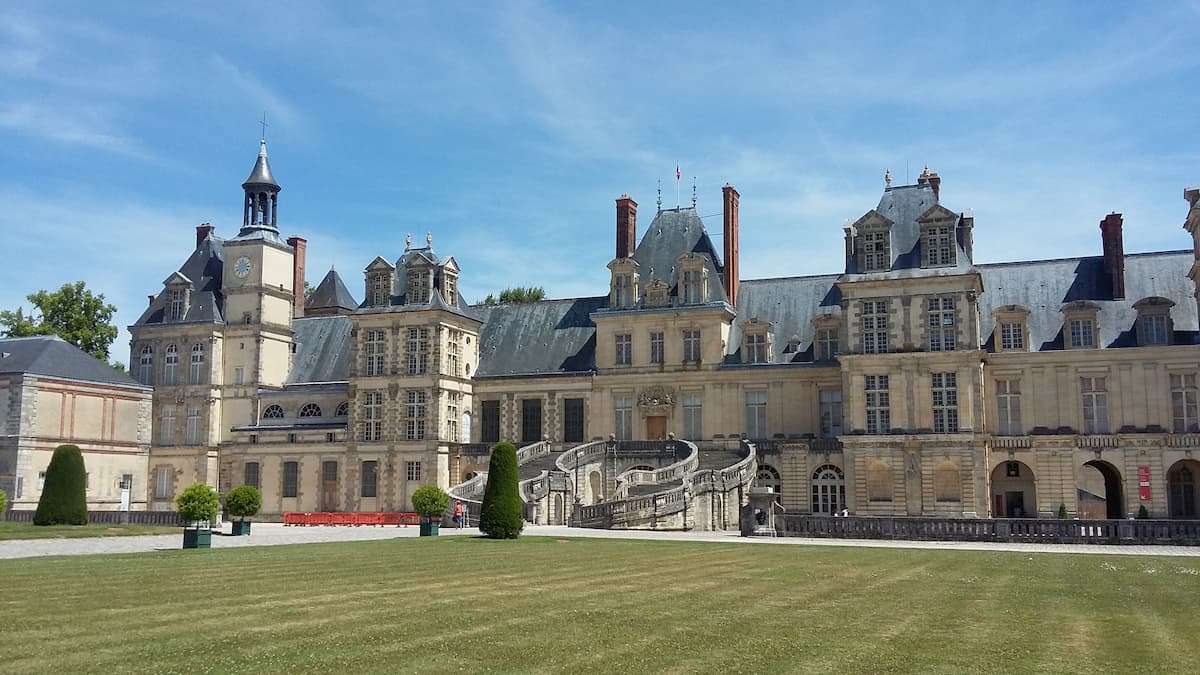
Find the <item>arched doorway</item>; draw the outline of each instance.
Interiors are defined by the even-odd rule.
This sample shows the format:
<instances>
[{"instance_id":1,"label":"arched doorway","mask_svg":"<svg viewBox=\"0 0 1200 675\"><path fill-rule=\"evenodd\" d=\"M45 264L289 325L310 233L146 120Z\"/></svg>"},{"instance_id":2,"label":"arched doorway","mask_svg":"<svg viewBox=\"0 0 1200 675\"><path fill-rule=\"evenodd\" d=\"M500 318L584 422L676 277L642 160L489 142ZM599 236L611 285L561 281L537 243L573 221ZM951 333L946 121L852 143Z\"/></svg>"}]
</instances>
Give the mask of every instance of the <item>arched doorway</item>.
<instances>
[{"instance_id":1,"label":"arched doorway","mask_svg":"<svg viewBox=\"0 0 1200 675\"><path fill-rule=\"evenodd\" d=\"M566 521L564 511L564 501L561 493L555 493L553 501L553 505L552 516L553 520L552 524L559 525L565 524Z\"/></svg>"},{"instance_id":2,"label":"arched doorway","mask_svg":"<svg viewBox=\"0 0 1200 675\"><path fill-rule=\"evenodd\" d=\"M603 500L602 487L602 478L600 472L596 471L592 471L589 476L589 485L591 493L591 500L593 504L599 503Z\"/></svg>"},{"instance_id":3,"label":"arched doorway","mask_svg":"<svg viewBox=\"0 0 1200 675\"><path fill-rule=\"evenodd\" d=\"M1121 519L1125 517L1124 499L1120 472L1110 463L1100 460L1094 460L1084 463L1079 472L1076 483L1077 505L1077 516L1082 519Z\"/></svg>"},{"instance_id":4,"label":"arched doorway","mask_svg":"<svg viewBox=\"0 0 1200 675\"><path fill-rule=\"evenodd\" d=\"M832 515L846 508L845 501L845 484L844 475L841 469L834 465L822 465L815 470L812 476L811 491L811 509L814 514Z\"/></svg>"},{"instance_id":5,"label":"arched doorway","mask_svg":"<svg viewBox=\"0 0 1200 675\"><path fill-rule=\"evenodd\" d=\"M1036 491L1036 478L1031 468L1023 462L1012 460L1000 462L991 472L991 500L992 516L1008 518L1037 517Z\"/></svg>"},{"instance_id":6,"label":"arched doorway","mask_svg":"<svg viewBox=\"0 0 1200 675\"><path fill-rule=\"evenodd\" d=\"M775 496L775 501L781 503L781 496L782 481L779 473L774 467L767 465L759 465L756 475L755 486L770 488Z\"/></svg>"},{"instance_id":7,"label":"arched doorway","mask_svg":"<svg viewBox=\"0 0 1200 675\"><path fill-rule=\"evenodd\" d=\"M1167 474L1168 492L1168 514L1170 518L1193 519L1200 517L1200 495L1197 491L1197 480L1200 476L1200 463L1193 460L1182 460L1172 465Z\"/></svg>"}]
</instances>

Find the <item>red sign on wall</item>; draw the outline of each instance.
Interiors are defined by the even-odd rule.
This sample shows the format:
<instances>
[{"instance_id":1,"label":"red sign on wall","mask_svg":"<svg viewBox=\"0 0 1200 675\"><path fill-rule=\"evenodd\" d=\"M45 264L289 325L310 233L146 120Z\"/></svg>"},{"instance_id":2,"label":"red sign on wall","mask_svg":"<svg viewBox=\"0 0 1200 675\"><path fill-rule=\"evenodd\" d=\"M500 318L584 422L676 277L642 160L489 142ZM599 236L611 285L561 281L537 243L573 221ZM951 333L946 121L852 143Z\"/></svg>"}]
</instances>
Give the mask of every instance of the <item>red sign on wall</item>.
<instances>
[{"instance_id":1,"label":"red sign on wall","mask_svg":"<svg viewBox=\"0 0 1200 675\"><path fill-rule=\"evenodd\" d=\"M1147 466L1138 466L1138 482L1140 499L1143 501L1151 501L1150 473L1150 468Z\"/></svg>"}]
</instances>

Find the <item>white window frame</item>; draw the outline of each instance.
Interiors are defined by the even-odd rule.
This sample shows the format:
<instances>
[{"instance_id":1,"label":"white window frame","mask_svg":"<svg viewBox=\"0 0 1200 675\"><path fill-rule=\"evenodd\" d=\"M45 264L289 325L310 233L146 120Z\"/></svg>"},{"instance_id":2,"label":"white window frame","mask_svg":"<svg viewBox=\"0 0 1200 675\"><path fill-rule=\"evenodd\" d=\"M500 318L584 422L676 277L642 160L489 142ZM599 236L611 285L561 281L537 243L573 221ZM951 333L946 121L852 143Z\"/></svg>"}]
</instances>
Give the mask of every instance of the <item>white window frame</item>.
<instances>
[{"instance_id":1,"label":"white window frame","mask_svg":"<svg viewBox=\"0 0 1200 675\"><path fill-rule=\"evenodd\" d=\"M957 375L953 371L943 373L931 373L931 389L933 428L934 433L956 433L959 429L958 402L957 393Z\"/></svg>"},{"instance_id":2,"label":"white window frame","mask_svg":"<svg viewBox=\"0 0 1200 675\"><path fill-rule=\"evenodd\" d=\"M868 300L863 302L862 313L863 353L868 354L883 354L889 352L889 341L888 328L890 303L885 300Z\"/></svg>"},{"instance_id":3,"label":"white window frame","mask_svg":"<svg viewBox=\"0 0 1200 675\"><path fill-rule=\"evenodd\" d=\"M745 403L746 437L752 439L768 439L767 416L767 390L751 390L745 392Z\"/></svg>"},{"instance_id":4,"label":"white window frame","mask_svg":"<svg viewBox=\"0 0 1200 675\"><path fill-rule=\"evenodd\" d=\"M364 419L363 440L367 442L376 442L382 439L383 396L382 391L365 392L363 407Z\"/></svg>"},{"instance_id":5,"label":"white window frame","mask_svg":"<svg viewBox=\"0 0 1200 675\"><path fill-rule=\"evenodd\" d=\"M865 421L865 430L867 434L889 434L891 429L890 414L890 379L888 375L866 375L864 379Z\"/></svg>"},{"instance_id":6,"label":"white window frame","mask_svg":"<svg viewBox=\"0 0 1200 675\"><path fill-rule=\"evenodd\" d=\"M407 440L424 440L426 432L426 414L428 399L427 393L422 390L408 390L406 394L406 431L405 436Z\"/></svg>"},{"instance_id":7,"label":"white window frame","mask_svg":"<svg viewBox=\"0 0 1200 675\"><path fill-rule=\"evenodd\" d=\"M1083 434L1110 434L1109 426L1107 399L1106 376L1082 376L1080 380L1080 384L1082 411L1081 417Z\"/></svg>"},{"instance_id":8,"label":"white window frame","mask_svg":"<svg viewBox=\"0 0 1200 675\"><path fill-rule=\"evenodd\" d=\"M952 351L956 349L956 317L955 300L951 297L936 297L927 299L926 308L929 351Z\"/></svg>"},{"instance_id":9,"label":"white window frame","mask_svg":"<svg viewBox=\"0 0 1200 675\"><path fill-rule=\"evenodd\" d=\"M826 438L835 438L843 434L843 412L842 391L838 389L821 389L818 394L820 427L821 437Z\"/></svg>"},{"instance_id":10,"label":"white window frame","mask_svg":"<svg viewBox=\"0 0 1200 675\"><path fill-rule=\"evenodd\" d=\"M997 406L997 431L999 435L1011 436L1024 435L1024 429L1021 419L1021 395L1019 379L999 379L995 381Z\"/></svg>"},{"instance_id":11,"label":"white window frame","mask_svg":"<svg viewBox=\"0 0 1200 675\"><path fill-rule=\"evenodd\" d=\"M684 330L682 335L683 349L683 361L690 363L701 362L702 338L700 329L693 330Z\"/></svg>"},{"instance_id":12,"label":"white window frame","mask_svg":"<svg viewBox=\"0 0 1200 675\"><path fill-rule=\"evenodd\" d=\"M1198 392L1197 381L1198 377L1196 373L1171 373L1170 378L1172 409L1172 433L1200 433L1200 416L1198 416Z\"/></svg>"},{"instance_id":13,"label":"white window frame","mask_svg":"<svg viewBox=\"0 0 1200 675\"><path fill-rule=\"evenodd\" d=\"M632 396L618 396L614 398L614 434L618 440L632 440L633 436L633 400Z\"/></svg>"},{"instance_id":14,"label":"white window frame","mask_svg":"<svg viewBox=\"0 0 1200 675\"><path fill-rule=\"evenodd\" d=\"M614 363L618 366L628 366L632 365L632 335L628 333L620 333L614 335Z\"/></svg>"}]
</instances>

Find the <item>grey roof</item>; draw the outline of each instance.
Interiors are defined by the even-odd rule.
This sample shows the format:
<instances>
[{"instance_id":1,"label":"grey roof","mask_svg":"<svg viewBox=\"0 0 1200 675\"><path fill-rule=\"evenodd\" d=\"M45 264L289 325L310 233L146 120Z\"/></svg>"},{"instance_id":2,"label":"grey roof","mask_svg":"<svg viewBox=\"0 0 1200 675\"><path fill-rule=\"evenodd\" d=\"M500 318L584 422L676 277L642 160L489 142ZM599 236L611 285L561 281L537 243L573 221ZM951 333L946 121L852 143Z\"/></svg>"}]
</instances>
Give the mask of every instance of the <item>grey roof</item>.
<instances>
[{"instance_id":1,"label":"grey roof","mask_svg":"<svg viewBox=\"0 0 1200 675\"><path fill-rule=\"evenodd\" d=\"M821 313L840 314L841 292L835 284L839 275L811 276L740 281L738 295L737 318L728 338L726 363L736 363L742 340L742 325L752 319L770 322L773 345L773 363L811 361L814 336L813 319Z\"/></svg>"},{"instance_id":2,"label":"grey roof","mask_svg":"<svg viewBox=\"0 0 1200 675\"><path fill-rule=\"evenodd\" d=\"M267 150L265 138L260 141L260 150L255 164L248 178L243 184L243 188L254 186L270 186L280 190L280 187L273 177L267 156Z\"/></svg>"},{"instance_id":3,"label":"grey roof","mask_svg":"<svg viewBox=\"0 0 1200 675\"><path fill-rule=\"evenodd\" d=\"M921 276L937 276L959 274L971 271L971 262L963 247L961 214L956 220L956 265L923 269L921 263L919 219L938 203L932 188L928 183L915 185L887 187L875 209L864 216L876 213L892 223L890 242L893 258L890 270L885 272L859 273L856 253L847 260L847 275L854 275L852 279L888 279Z\"/></svg>"},{"instance_id":4,"label":"grey roof","mask_svg":"<svg viewBox=\"0 0 1200 675\"><path fill-rule=\"evenodd\" d=\"M351 337L352 321L347 315L295 318L292 323L296 348L287 382L288 385L317 382L339 382L348 380L350 371Z\"/></svg>"},{"instance_id":5,"label":"grey roof","mask_svg":"<svg viewBox=\"0 0 1200 675\"><path fill-rule=\"evenodd\" d=\"M694 252L705 256L709 275L709 301L718 302L727 300L721 274L724 268L695 208L695 207L662 210L658 212L640 241L632 258L639 264L638 272L642 289L646 288L652 280L659 279L671 286L672 297L678 295L679 272L675 269L677 259L685 253Z\"/></svg>"},{"instance_id":6,"label":"grey roof","mask_svg":"<svg viewBox=\"0 0 1200 675\"><path fill-rule=\"evenodd\" d=\"M137 382L127 375L114 369L107 364L55 335L18 338L0 338L0 374L31 374L144 389L152 389Z\"/></svg>"},{"instance_id":7,"label":"grey roof","mask_svg":"<svg viewBox=\"0 0 1200 675\"><path fill-rule=\"evenodd\" d=\"M367 269L378 264L392 267L393 288L396 292L392 297L388 306L368 306L366 297L358 308L357 313L409 312L438 309L476 320L481 320L467 305L462 295L458 292L457 305L453 306L444 301L440 289L444 285L445 267L453 261L453 256L442 261L430 246L423 248L406 250L393 266L381 257L377 257ZM407 303L407 280L408 268L415 265L426 267L434 274L434 287L428 303L411 304Z\"/></svg>"},{"instance_id":8,"label":"grey roof","mask_svg":"<svg viewBox=\"0 0 1200 675\"><path fill-rule=\"evenodd\" d=\"M579 373L595 371L595 325L589 315L607 304L607 296L488 306L475 306L471 308L484 322L480 335L480 362L475 372L477 377L562 373Z\"/></svg>"},{"instance_id":9,"label":"grey roof","mask_svg":"<svg viewBox=\"0 0 1200 675\"><path fill-rule=\"evenodd\" d=\"M221 291L224 249L223 241L211 232L193 252L177 272L191 282L191 298L187 313L181 322L193 322L218 323L223 322L224 297ZM140 326L166 323L165 319L170 300L169 293L159 293L133 325Z\"/></svg>"},{"instance_id":10,"label":"grey roof","mask_svg":"<svg viewBox=\"0 0 1200 675\"><path fill-rule=\"evenodd\" d=\"M331 269L318 285L305 304L305 311L309 311L325 309L342 309L352 311L358 307L358 303L353 297L336 271Z\"/></svg>"}]
</instances>

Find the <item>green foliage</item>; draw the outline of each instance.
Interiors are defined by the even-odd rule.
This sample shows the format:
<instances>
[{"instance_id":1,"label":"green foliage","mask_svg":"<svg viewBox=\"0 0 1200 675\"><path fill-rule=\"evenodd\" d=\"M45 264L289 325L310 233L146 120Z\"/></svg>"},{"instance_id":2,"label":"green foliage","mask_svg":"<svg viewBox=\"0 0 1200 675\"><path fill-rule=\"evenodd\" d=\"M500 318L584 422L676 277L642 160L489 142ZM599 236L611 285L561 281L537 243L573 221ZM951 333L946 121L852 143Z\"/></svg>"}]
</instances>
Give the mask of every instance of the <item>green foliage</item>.
<instances>
[{"instance_id":1,"label":"green foliage","mask_svg":"<svg viewBox=\"0 0 1200 675\"><path fill-rule=\"evenodd\" d=\"M1057 516L1060 519L1068 519L1069 515L1068 510L1065 503L1061 503L1058 509Z\"/></svg>"},{"instance_id":2,"label":"green foliage","mask_svg":"<svg viewBox=\"0 0 1200 675\"><path fill-rule=\"evenodd\" d=\"M536 302L545 299L545 293L543 288L539 287L515 287L502 290L497 301L501 304L520 303ZM485 304L494 304L488 303L485 298Z\"/></svg>"},{"instance_id":3,"label":"green foliage","mask_svg":"<svg viewBox=\"0 0 1200 675\"><path fill-rule=\"evenodd\" d=\"M181 491L176 500L177 509L181 517L185 522L194 523L212 521L216 517L220 506L218 496L215 490L203 483L195 483Z\"/></svg>"},{"instance_id":4,"label":"green foliage","mask_svg":"<svg viewBox=\"0 0 1200 675\"><path fill-rule=\"evenodd\" d=\"M23 307L14 311L0 311L0 332L9 337L23 337L37 335L56 335L99 359L107 362L109 357L109 347L117 336L117 327L111 323L117 307L104 302L104 294L94 294L86 289L84 281L65 284L57 291L51 292L43 290L27 296L38 312L38 316L24 314Z\"/></svg>"},{"instance_id":5,"label":"green foliage","mask_svg":"<svg viewBox=\"0 0 1200 675\"><path fill-rule=\"evenodd\" d=\"M306 280L304 283L304 297L305 301L309 300L316 289Z\"/></svg>"},{"instance_id":6,"label":"green foliage","mask_svg":"<svg viewBox=\"0 0 1200 675\"><path fill-rule=\"evenodd\" d=\"M523 528L522 505L518 485L518 465L515 446L510 443L499 443L492 450L491 457L479 523L480 530L486 537L496 539L516 539Z\"/></svg>"},{"instance_id":7,"label":"green foliage","mask_svg":"<svg viewBox=\"0 0 1200 675\"><path fill-rule=\"evenodd\" d=\"M86 472L81 450L76 445L60 445L55 450L46 471L43 489L34 518L35 525L87 525Z\"/></svg>"},{"instance_id":8,"label":"green foliage","mask_svg":"<svg viewBox=\"0 0 1200 675\"><path fill-rule=\"evenodd\" d=\"M496 297L492 294L489 293L485 298L480 304L487 305L493 305L497 304Z\"/></svg>"},{"instance_id":9,"label":"green foliage","mask_svg":"<svg viewBox=\"0 0 1200 675\"><path fill-rule=\"evenodd\" d=\"M7 505L7 497L6 493L2 490L0 490L0 514L3 513Z\"/></svg>"},{"instance_id":10,"label":"green foliage","mask_svg":"<svg viewBox=\"0 0 1200 675\"><path fill-rule=\"evenodd\" d=\"M1150 514L1146 506L1143 504L1139 506L1137 514L1137 519L1150 519Z\"/></svg>"},{"instance_id":11,"label":"green foliage","mask_svg":"<svg viewBox=\"0 0 1200 675\"><path fill-rule=\"evenodd\" d=\"M443 515L447 511L450 501L450 495L437 486L430 484L421 487L414 491L411 498L414 509L418 514L427 517L435 517Z\"/></svg>"},{"instance_id":12,"label":"green foliage","mask_svg":"<svg viewBox=\"0 0 1200 675\"><path fill-rule=\"evenodd\" d=\"M230 515L242 519L254 516L261 509L262 503L261 491L257 488L248 484L229 490L225 498L225 505Z\"/></svg>"}]
</instances>

